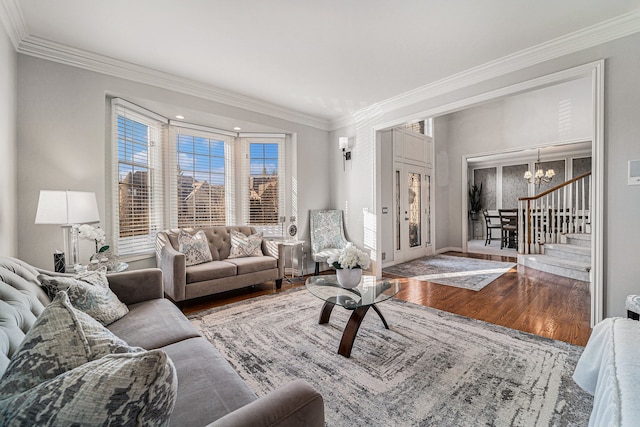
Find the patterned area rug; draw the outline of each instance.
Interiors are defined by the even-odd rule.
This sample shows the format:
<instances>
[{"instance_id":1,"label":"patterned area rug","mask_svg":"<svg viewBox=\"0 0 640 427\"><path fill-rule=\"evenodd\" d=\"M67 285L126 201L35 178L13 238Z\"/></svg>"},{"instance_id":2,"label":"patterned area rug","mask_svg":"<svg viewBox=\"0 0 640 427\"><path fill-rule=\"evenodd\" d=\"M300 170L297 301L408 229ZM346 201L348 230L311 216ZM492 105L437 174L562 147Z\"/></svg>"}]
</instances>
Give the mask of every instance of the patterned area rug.
<instances>
[{"instance_id":1,"label":"patterned area rug","mask_svg":"<svg viewBox=\"0 0 640 427\"><path fill-rule=\"evenodd\" d=\"M323 302L303 289L300 289L202 311L189 316L191 321L218 349L259 397L296 378L303 378L314 386L324 397L327 426L546 426L587 425L593 398L577 387L571 378L582 348L394 299L378 304L391 327L387 331L374 311L368 312L361 326L350 358L337 355L337 348L350 312L340 307L334 308L329 324L317 324Z\"/></svg>"},{"instance_id":2,"label":"patterned area rug","mask_svg":"<svg viewBox=\"0 0 640 427\"><path fill-rule=\"evenodd\" d=\"M478 291L517 265L512 263L444 255L436 255L416 259L408 262L384 268L383 273L446 285Z\"/></svg>"}]
</instances>

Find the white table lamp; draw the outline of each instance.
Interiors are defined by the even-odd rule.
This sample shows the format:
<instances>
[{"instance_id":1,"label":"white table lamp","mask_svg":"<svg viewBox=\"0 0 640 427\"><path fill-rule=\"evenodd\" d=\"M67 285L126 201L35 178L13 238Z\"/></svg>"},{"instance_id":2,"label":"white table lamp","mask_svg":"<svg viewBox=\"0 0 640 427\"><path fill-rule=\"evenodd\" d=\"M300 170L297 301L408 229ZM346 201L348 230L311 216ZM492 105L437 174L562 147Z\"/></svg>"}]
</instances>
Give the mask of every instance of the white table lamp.
<instances>
[{"instance_id":1,"label":"white table lamp","mask_svg":"<svg viewBox=\"0 0 640 427\"><path fill-rule=\"evenodd\" d=\"M41 190L39 198L35 221L35 224L50 224L61 225L63 229L65 252L72 266L79 264L78 224L100 222L95 192Z\"/></svg>"}]
</instances>

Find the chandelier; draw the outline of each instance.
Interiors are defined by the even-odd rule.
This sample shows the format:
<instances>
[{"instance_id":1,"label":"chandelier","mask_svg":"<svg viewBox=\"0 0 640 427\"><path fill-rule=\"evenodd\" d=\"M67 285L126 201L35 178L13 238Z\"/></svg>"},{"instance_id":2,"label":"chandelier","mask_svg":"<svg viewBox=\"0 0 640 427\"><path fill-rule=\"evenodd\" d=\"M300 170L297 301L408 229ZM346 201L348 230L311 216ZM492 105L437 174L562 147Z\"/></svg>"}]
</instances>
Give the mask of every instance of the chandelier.
<instances>
[{"instance_id":1,"label":"chandelier","mask_svg":"<svg viewBox=\"0 0 640 427\"><path fill-rule=\"evenodd\" d=\"M547 183L551 181L555 175L555 171L553 169L549 169L545 172L540 166L540 149L538 149L538 155L537 160L534 166L535 172L533 175L528 169L524 174L524 178L529 182L539 186L543 183Z\"/></svg>"}]
</instances>

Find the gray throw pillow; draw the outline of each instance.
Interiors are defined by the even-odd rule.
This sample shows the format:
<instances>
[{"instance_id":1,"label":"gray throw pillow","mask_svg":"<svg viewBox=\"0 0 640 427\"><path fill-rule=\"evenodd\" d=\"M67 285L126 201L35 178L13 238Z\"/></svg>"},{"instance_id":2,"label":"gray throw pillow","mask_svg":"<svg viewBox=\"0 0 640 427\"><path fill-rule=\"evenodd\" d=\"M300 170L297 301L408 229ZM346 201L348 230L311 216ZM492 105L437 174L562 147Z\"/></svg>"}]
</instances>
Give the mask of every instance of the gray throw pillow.
<instances>
[{"instance_id":1,"label":"gray throw pillow","mask_svg":"<svg viewBox=\"0 0 640 427\"><path fill-rule=\"evenodd\" d=\"M208 242L208 240L204 231L200 229L194 236L185 231L180 230L178 235L179 251L185 255L185 260L186 266L196 265L212 261L212 257Z\"/></svg>"},{"instance_id":2,"label":"gray throw pillow","mask_svg":"<svg viewBox=\"0 0 640 427\"><path fill-rule=\"evenodd\" d=\"M97 360L87 363L25 391L0 401L0 425L23 426L69 426L73 425L94 426L162 426L167 425L175 404L177 389L177 379L174 365L167 355L161 349L137 353L109 355Z\"/></svg>"},{"instance_id":3,"label":"gray throw pillow","mask_svg":"<svg viewBox=\"0 0 640 427\"><path fill-rule=\"evenodd\" d=\"M66 291L73 306L78 309L86 313L106 326L123 317L129 312L128 307L118 299L116 295L110 290L106 276L106 268L104 267L98 270L85 273L72 277L39 275L38 279L44 288L50 296L62 291Z\"/></svg>"},{"instance_id":4,"label":"gray throw pillow","mask_svg":"<svg viewBox=\"0 0 640 427\"><path fill-rule=\"evenodd\" d=\"M59 293L38 318L32 328L28 331L19 347L13 355L5 372L0 381L0 399L4 399L33 387L38 384L91 361L113 353L127 353L145 351L137 347L131 347L91 317L73 308L67 295L64 291Z\"/></svg>"},{"instance_id":5,"label":"gray throw pillow","mask_svg":"<svg viewBox=\"0 0 640 427\"><path fill-rule=\"evenodd\" d=\"M229 258L234 258L258 256L264 256L261 248L262 244L263 236L261 232L247 236L243 233L235 230L231 230L231 248Z\"/></svg>"}]
</instances>

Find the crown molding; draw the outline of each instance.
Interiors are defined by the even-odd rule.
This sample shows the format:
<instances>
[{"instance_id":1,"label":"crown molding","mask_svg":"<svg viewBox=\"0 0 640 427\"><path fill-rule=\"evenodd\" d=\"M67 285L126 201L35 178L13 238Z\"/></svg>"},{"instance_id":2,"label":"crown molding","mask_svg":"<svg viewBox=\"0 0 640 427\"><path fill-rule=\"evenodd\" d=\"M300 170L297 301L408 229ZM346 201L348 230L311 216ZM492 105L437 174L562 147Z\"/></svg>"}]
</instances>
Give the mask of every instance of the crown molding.
<instances>
[{"instance_id":1,"label":"crown molding","mask_svg":"<svg viewBox=\"0 0 640 427\"><path fill-rule=\"evenodd\" d=\"M162 88L213 101L294 122L327 131L330 123L325 119L303 113L251 97L235 93L202 83L124 61L57 43L37 37L28 35L22 39L18 46L17 51L24 54L87 70Z\"/></svg>"},{"instance_id":2,"label":"crown molding","mask_svg":"<svg viewBox=\"0 0 640 427\"><path fill-rule=\"evenodd\" d=\"M12 43L15 50L17 51L20 43L24 38L28 36L28 30L19 5L17 0L0 0L0 19Z\"/></svg>"},{"instance_id":3,"label":"crown molding","mask_svg":"<svg viewBox=\"0 0 640 427\"><path fill-rule=\"evenodd\" d=\"M374 105L376 114L385 113L402 108L460 89L550 60L636 33L640 31L640 8L629 13L616 17L552 40L447 77L396 96L379 102L330 122L330 130L335 130L352 124L355 117L366 116Z\"/></svg>"}]
</instances>

